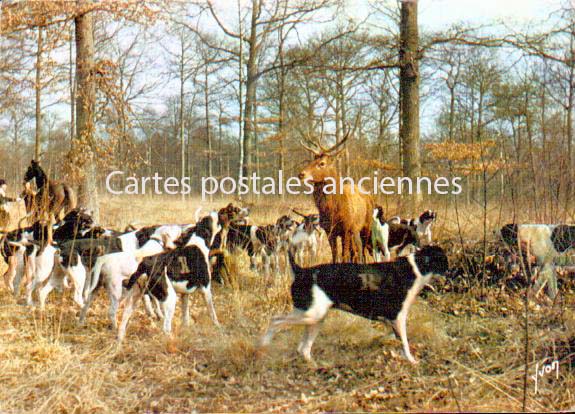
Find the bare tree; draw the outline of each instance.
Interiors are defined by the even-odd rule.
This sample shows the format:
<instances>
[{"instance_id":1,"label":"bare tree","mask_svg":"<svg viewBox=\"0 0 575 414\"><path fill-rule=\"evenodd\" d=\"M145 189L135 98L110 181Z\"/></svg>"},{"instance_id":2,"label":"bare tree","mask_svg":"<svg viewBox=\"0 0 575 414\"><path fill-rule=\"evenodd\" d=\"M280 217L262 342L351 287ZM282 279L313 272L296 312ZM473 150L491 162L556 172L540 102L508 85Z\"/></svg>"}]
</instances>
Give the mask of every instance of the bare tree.
<instances>
[{"instance_id":1,"label":"bare tree","mask_svg":"<svg viewBox=\"0 0 575 414\"><path fill-rule=\"evenodd\" d=\"M74 20L75 28L76 63L77 94L76 99L76 132L75 141L72 148L76 162L76 166L83 170L80 180L78 199L80 205L89 209L98 220L99 215L96 161L94 155L94 120L96 100L96 90L94 64L93 12L89 11L77 15ZM88 0L78 0L79 7Z\"/></svg>"},{"instance_id":2,"label":"bare tree","mask_svg":"<svg viewBox=\"0 0 575 414\"><path fill-rule=\"evenodd\" d=\"M232 55L237 60L244 60L243 54L246 53L245 66L245 95L242 114L243 132L243 176L250 176L256 167L255 117L255 112L257 85L258 80L267 73L277 70L280 66L293 65L293 62L277 64L278 59L266 59L266 52L269 42L273 40L273 35L283 28L296 25L311 20L317 11L337 3L335 0L300 0L296 2L288 2L284 0L267 1L263 0L252 0L248 8L248 22L244 25L241 9L238 11L240 19L237 30L231 28L221 17L211 0L206 0L198 3L202 12L207 12L223 34L230 40L236 43L238 47L224 47L216 45L201 32L196 25L187 25L199 35L200 39L210 47Z\"/></svg>"},{"instance_id":3,"label":"bare tree","mask_svg":"<svg viewBox=\"0 0 575 414\"><path fill-rule=\"evenodd\" d=\"M419 146L420 139L419 134L419 64L418 49L419 45L418 22L418 5L417 0L402 0L401 7L400 38L400 111L401 119L399 132L402 151L403 174L413 179L421 174L421 166ZM415 208L421 200L421 194L415 194L413 198Z\"/></svg>"}]
</instances>

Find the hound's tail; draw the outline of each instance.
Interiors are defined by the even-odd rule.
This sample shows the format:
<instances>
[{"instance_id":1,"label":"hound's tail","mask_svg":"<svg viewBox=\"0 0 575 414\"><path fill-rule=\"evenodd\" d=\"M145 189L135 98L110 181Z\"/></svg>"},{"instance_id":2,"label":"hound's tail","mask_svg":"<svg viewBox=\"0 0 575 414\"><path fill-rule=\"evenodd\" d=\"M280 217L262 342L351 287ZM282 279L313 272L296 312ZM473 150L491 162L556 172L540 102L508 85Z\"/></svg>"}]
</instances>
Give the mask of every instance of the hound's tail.
<instances>
[{"instance_id":1,"label":"hound's tail","mask_svg":"<svg viewBox=\"0 0 575 414\"><path fill-rule=\"evenodd\" d=\"M102 268L105 263L106 259L106 256L100 256L96 261L92 270L91 282L89 290L87 293L90 294L95 290L99 282L100 275Z\"/></svg>"},{"instance_id":2,"label":"hound's tail","mask_svg":"<svg viewBox=\"0 0 575 414\"><path fill-rule=\"evenodd\" d=\"M200 213L202 209L202 206L200 206L196 209L195 213L194 218L195 216L195 222L197 223L200 219Z\"/></svg>"},{"instance_id":3,"label":"hound's tail","mask_svg":"<svg viewBox=\"0 0 575 414\"><path fill-rule=\"evenodd\" d=\"M296 274L301 271L302 268L296 263L295 258L293 251L293 248L289 248L288 251L289 262L293 272Z\"/></svg>"}]
</instances>

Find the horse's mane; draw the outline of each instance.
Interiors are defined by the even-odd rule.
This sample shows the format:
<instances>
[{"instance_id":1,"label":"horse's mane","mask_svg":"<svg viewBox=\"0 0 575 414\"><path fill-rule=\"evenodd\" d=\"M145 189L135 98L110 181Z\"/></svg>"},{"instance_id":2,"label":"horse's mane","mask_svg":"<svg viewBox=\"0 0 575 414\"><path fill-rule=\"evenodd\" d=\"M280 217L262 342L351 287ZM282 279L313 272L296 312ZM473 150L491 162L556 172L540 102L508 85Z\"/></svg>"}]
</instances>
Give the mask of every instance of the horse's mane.
<instances>
[{"instance_id":1,"label":"horse's mane","mask_svg":"<svg viewBox=\"0 0 575 414\"><path fill-rule=\"evenodd\" d=\"M47 176L44 171L39 164L36 164L36 185L38 189L44 188L48 183L48 179Z\"/></svg>"},{"instance_id":2,"label":"horse's mane","mask_svg":"<svg viewBox=\"0 0 575 414\"><path fill-rule=\"evenodd\" d=\"M28 170L26 176L30 171L33 175L29 179L35 178L36 186L38 190L39 190L47 186L49 180L46 174L38 162L36 162L33 160Z\"/></svg>"}]
</instances>

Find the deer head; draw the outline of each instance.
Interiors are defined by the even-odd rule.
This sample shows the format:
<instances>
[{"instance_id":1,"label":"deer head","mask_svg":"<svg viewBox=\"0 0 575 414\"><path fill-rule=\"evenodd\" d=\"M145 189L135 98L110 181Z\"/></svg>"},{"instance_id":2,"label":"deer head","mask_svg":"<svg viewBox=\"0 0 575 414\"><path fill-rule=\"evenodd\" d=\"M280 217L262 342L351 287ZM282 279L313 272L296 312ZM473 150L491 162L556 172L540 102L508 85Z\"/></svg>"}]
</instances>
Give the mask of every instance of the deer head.
<instances>
[{"instance_id":1,"label":"deer head","mask_svg":"<svg viewBox=\"0 0 575 414\"><path fill-rule=\"evenodd\" d=\"M301 170L298 176L300 180L308 180L313 183L319 183L323 182L329 177L336 179L338 175L335 161L345 148L344 145L350 134L349 132L338 142L330 148L323 147L319 141L320 140L314 141L307 137L300 141L301 145L307 150L314 154L314 159Z\"/></svg>"}]
</instances>

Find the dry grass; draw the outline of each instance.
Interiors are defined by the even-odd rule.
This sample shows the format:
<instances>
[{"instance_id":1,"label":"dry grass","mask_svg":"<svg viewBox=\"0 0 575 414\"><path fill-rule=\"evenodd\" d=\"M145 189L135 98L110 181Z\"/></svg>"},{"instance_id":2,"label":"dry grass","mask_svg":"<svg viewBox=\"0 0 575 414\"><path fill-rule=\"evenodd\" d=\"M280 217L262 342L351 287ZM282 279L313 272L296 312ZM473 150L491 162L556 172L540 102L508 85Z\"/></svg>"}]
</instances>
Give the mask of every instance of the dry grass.
<instances>
[{"instance_id":1,"label":"dry grass","mask_svg":"<svg viewBox=\"0 0 575 414\"><path fill-rule=\"evenodd\" d=\"M0 294L0 412L172 412L257 412L374 411L506 411L521 409L524 371L523 304L519 297L490 293L480 301L473 291L464 295L429 293L417 302L409 319L410 340L420 364L412 367L401 357L399 341L388 337L391 331L387 326L336 311L330 314L314 347L316 364L307 364L295 354L300 332L296 330L278 334L268 352L262 353L254 345L273 315L289 310L289 276L279 274L272 287L267 287L261 277L248 271L245 257L235 261L236 283L227 287L215 286L214 298L222 329L213 329L200 296L194 299L192 308L193 324L186 329L176 320L174 336L168 338L140 311L133 317L125 343L118 349L113 333L107 328L106 301L102 298L94 304L87 328L75 326L77 313L68 291L51 295L46 311L42 313L19 304L3 289ZM550 308L531 303L529 375L533 374L536 362L547 356L565 357L560 347L563 340L575 337L575 297L571 291L562 303ZM162 199L110 198L104 202L102 223L120 228L137 218L141 224L192 221L197 203ZM559 379L549 376L541 380L539 393L535 396L533 380L529 377L527 407L531 412L575 409L575 370L563 359ZM275 203L251 210L255 222L269 222L288 211L289 204ZM448 237L456 231L453 223L440 219L448 214L440 207L439 237ZM467 219L467 232L473 227ZM325 248L321 257L328 258Z\"/></svg>"}]
</instances>

